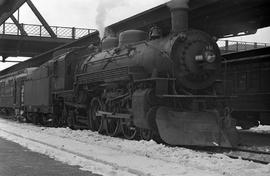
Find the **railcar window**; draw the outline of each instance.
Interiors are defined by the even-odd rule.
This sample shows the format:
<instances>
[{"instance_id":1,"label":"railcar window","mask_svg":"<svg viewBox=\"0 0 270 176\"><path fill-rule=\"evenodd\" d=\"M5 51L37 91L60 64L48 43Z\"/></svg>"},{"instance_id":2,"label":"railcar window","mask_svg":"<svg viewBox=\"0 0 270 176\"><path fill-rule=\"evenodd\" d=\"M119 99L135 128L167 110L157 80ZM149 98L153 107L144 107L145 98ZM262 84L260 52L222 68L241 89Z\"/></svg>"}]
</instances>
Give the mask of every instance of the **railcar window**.
<instances>
[{"instance_id":1,"label":"railcar window","mask_svg":"<svg viewBox=\"0 0 270 176\"><path fill-rule=\"evenodd\" d=\"M67 74L70 75L71 75L72 67L71 63L70 65L69 63L67 70Z\"/></svg>"},{"instance_id":2,"label":"railcar window","mask_svg":"<svg viewBox=\"0 0 270 176\"><path fill-rule=\"evenodd\" d=\"M23 106L24 102L24 85L21 85L21 93L20 91L21 98L20 96L21 100L21 103Z\"/></svg>"},{"instance_id":3,"label":"railcar window","mask_svg":"<svg viewBox=\"0 0 270 176\"><path fill-rule=\"evenodd\" d=\"M270 79L269 74L270 76L270 70L266 68L265 68L261 70L261 91L268 92L269 92L270 88Z\"/></svg>"},{"instance_id":4,"label":"railcar window","mask_svg":"<svg viewBox=\"0 0 270 176\"><path fill-rule=\"evenodd\" d=\"M10 86L9 81L6 81L5 88L5 96L9 96L10 94Z\"/></svg>"},{"instance_id":5,"label":"railcar window","mask_svg":"<svg viewBox=\"0 0 270 176\"><path fill-rule=\"evenodd\" d=\"M247 73L246 72L245 72L238 73L238 77L237 75L238 79L238 85L237 86L239 90L246 90L247 82Z\"/></svg>"},{"instance_id":6,"label":"railcar window","mask_svg":"<svg viewBox=\"0 0 270 176\"><path fill-rule=\"evenodd\" d=\"M250 90L257 91L259 90L260 81L259 80L259 71L256 70L254 71L249 72L248 79L248 86Z\"/></svg>"},{"instance_id":7,"label":"railcar window","mask_svg":"<svg viewBox=\"0 0 270 176\"><path fill-rule=\"evenodd\" d=\"M12 80L14 79L10 80L10 96L13 96L14 90L14 80Z\"/></svg>"},{"instance_id":8,"label":"railcar window","mask_svg":"<svg viewBox=\"0 0 270 176\"><path fill-rule=\"evenodd\" d=\"M5 92L5 82L2 82L1 86L2 88L1 95L4 96Z\"/></svg>"}]
</instances>

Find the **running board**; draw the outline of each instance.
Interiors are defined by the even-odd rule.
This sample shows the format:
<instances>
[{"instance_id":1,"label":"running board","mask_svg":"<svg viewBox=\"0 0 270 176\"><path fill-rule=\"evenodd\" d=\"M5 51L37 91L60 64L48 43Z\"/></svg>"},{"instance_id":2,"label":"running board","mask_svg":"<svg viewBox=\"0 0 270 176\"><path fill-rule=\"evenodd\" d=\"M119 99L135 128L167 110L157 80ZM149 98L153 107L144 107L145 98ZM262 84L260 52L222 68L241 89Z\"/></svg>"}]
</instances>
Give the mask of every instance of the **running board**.
<instances>
[{"instance_id":1,"label":"running board","mask_svg":"<svg viewBox=\"0 0 270 176\"><path fill-rule=\"evenodd\" d=\"M118 113L114 113L102 111L98 111L96 114L97 117L106 117L111 118L126 119L130 119L131 117L131 115L130 114Z\"/></svg>"}]
</instances>

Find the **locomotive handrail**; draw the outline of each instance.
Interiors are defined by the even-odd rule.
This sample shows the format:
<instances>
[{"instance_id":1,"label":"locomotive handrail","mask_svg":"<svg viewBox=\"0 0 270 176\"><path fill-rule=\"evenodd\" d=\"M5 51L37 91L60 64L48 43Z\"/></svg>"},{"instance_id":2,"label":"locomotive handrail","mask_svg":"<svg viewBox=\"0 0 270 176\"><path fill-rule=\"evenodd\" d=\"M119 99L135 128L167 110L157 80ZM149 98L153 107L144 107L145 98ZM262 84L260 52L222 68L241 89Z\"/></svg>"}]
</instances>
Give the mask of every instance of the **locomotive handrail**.
<instances>
[{"instance_id":1,"label":"locomotive handrail","mask_svg":"<svg viewBox=\"0 0 270 176\"><path fill-rule=\"evenodd\" d=\"M171 95L165 94L167 95L157 95L158 97L163 98L215 98L215 99L217 98L222 99L235 98L238 96L232 96L216 95Z\"/></svg>"},{"instance_id":2,"label":"locomotive handrail","mask_svg":"<svg viewBox=\"0 0 270 176\"><path fill-rule=\"evenodd\" d=\"M174 81L177 79L173 78L169 78L155 77L150 77L152 78L140 79L133 81L136 82L140 82L149 81L162 80Z\"/></svg>"}]
</instances>

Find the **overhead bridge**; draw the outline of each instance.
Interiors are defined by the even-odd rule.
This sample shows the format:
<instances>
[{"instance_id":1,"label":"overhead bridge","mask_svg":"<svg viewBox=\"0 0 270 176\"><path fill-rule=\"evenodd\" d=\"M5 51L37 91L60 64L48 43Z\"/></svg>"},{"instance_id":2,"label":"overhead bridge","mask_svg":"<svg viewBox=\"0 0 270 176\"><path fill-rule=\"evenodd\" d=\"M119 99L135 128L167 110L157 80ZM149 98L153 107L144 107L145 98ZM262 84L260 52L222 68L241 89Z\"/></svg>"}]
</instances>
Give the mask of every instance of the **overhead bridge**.
<instances>
[{"instance_id":1,"label":"overhead bridge","mask_svg":"<svg viewBox=\"0 0 270 176\"><path fill-rule=\"evenodd\" d=\"M49 26L56 35L52 38L43 25L19 24L21 29L18 28L16 24L12 23L3 23L0 27L0 55L4 57L19 56L32 57L39 54L67 43L71 42L84 36L92 33L96 31L92 29L74 28L69 27Z\"/></svg>"},{"instance_id":2,"label":"overhead bridge","mask_svg":"<svg viewBox=\"0 0 270 176\"><path fill-rule=\"evenodd\" d=\"M70 27L50 26L42 16L31 0L2 0L0 4L0 56L2 56L2 62L11 62L6 60L6 58L11 57L21 56L26 57L32 57L40 54L57 47L74 41L82 37L96 32L96 30L92 29L74 28ZM25 3L27 4L38 19L42 25L27 24L23 24L19 22L19 13L18 9ZM17 10L18 14L18 18L15 17L14 14ZM8 23L6 19L11 19L12 23Z\"/></svg>"}]
</instances>

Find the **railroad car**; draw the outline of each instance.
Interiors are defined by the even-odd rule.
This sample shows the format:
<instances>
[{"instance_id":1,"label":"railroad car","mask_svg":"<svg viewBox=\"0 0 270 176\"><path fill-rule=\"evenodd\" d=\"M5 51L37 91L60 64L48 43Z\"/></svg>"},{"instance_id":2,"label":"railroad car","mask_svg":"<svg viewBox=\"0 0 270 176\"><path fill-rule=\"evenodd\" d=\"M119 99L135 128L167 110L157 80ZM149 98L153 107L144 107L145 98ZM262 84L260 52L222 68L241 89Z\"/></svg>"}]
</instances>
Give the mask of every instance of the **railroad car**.
<instances>
[{"instance_id":1,"label":"railroad car","mask_svg":"<svg viewBox=\"0 0 270 176\"><path fill-rule=\"evenodd\" d=\"M259 124L266 125L270 125L270 76L270 67L269 54L270 48L269 47L248 51L240 52L238 53L226 54L223 56L226 60L223 61L223 63L226 68L224 72L226 79L226 89L228 94L235 97L231 99L232 117L236 119L238 125L245 129L258 126Z\"/></svg>"},{"instance_id":2,"label":"railroad car","mask_svg":"<svg viewBox=\"0 0 270 176\"><path fill-rule=\"evenodd\" d=\"M37 68L28 68L0 77L0 106L1 112L7 115L12 114L13 114L17 117L19 117L23 110L24 102L24 83L26 80L28 75L29 75Z\"/></svg>"}]
</instances>

